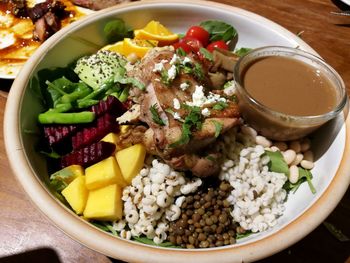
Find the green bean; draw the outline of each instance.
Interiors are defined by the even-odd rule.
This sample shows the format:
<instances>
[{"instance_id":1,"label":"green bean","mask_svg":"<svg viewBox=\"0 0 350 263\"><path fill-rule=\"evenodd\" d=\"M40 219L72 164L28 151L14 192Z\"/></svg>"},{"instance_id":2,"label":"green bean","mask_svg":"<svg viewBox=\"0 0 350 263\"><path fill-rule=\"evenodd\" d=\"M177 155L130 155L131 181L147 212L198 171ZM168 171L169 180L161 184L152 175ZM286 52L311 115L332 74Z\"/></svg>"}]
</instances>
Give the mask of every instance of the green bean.
<instances>
[{"instance_id":1,"label":"green bean","mask_svg":"<svg viewBox=\"0 0 350 263\"><path fill-rule=\"evenodd\" d=\"M52 123L59 124L69 124L84 123L88 123L92 122L95 118L95 114L92 112L87 111L75 113L62 113L51 111L52 112L48 111L47 112L40 114L39 113L38 119L41 124L54 124Z\"/></svg>"}]
</instances>

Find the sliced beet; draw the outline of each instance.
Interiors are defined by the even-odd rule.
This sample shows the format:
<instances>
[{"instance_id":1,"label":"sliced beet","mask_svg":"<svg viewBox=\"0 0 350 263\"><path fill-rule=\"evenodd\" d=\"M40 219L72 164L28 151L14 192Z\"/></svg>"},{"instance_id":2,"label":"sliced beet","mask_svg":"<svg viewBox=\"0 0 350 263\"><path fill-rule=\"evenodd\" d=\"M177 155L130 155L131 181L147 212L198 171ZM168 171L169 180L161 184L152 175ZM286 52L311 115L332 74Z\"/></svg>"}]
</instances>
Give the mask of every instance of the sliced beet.
<instances>
[{"instance_id":1,"label":"sliced beet","mask_svg":"<svg viewBox=\"0 0 350 263\"><path fill-rule=\"evenodd\" d=\"M121 116L122 114L128 110L126 106L117 99L116 97L112 96L108 96L106 100L102 100L97 104L92 106L90 110L96 114L96 116L100 116L107 112L116 116L117 117Z\"/></svg>"},{"instance_id":2,"label":"sliced beet","mask_svg":"<svg viewBox=\"0 0 350 263\"><path fill-rule=\"evenodd\" d=\"M80 165L84 167L90 166L110 156L114 153L115 149L115 145L112 143L101 141L96 143L95 143L66 155L61 158L60 166L63 168L72 165Z\"/></svg>"}]
</instances>

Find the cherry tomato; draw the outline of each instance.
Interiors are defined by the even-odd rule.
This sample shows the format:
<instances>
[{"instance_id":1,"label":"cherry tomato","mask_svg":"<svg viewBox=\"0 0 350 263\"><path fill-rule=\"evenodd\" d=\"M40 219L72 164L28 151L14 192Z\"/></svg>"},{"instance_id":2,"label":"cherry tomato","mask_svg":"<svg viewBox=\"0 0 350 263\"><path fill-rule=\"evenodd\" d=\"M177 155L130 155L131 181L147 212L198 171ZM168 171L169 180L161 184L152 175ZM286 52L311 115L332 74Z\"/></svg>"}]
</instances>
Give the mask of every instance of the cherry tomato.
<instances>
[{"instance_id":1,"label":"cherry tomato","mask_svg":"<svg viewBox=\"0 0 350 263\"><path fill-rule=\"evenodd\" d=\"M191 51L194 51L192 52L197 53L200 49L201 47L202 49L203 45L198 39L192 37L188 37L186 36L178 41L180 42L178 43L182 43L186 44L191 47Z\"/></svg>"},{"instance_id":2,"label":"cherry tomato","mask_svg":"<svg viewBox=\"0 0 350 263\"><path fill-rule=\"evenodd\" d=\"M227 50L229 49L227 44L222 40L218 40L220 41L216 41L209 44L206 48L208 51L213 52L215 48L218 48L222 49Z\"/></svg>"},{"instance_id":3,"label":"cherry tomato","mask_svg":"<svg viewBox=\"0 0 350 263\"><path fill-rule=\"evenodd\" d=\"M209 35L208 31L207 31L203 28L199 26L193 26L189 28L186 34L186 37L189 37L194 38L198 40L202 43L203 46L207 46L209 42Z\"/></svg>"},{"instance_id":4,"label":"cherry tomato","mask_svg":"<svg viewBox=\"0 0 350 263\"><path fill-rule=\"evenodd\" d=\"M174 43L173 46L175 49L176 50L180 48L182 48L185 52L186 53L190 53L192 50L191 46L190 46L187 44L183 42L176 42L178 43Z\"/></svg>"}]
</instances>

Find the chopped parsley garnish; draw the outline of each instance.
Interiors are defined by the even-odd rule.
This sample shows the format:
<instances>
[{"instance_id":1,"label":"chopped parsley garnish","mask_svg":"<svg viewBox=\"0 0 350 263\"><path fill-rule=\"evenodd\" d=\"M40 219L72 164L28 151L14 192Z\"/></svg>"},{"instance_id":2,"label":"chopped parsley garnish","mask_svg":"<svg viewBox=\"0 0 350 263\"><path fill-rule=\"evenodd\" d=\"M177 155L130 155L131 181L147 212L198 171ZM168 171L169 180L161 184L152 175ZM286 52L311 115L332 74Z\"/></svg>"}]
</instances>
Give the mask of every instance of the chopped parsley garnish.
<instances>
[{"instance_id":1,"label":"chopped parsley garnish","mask_svg":"<svg viewBox=\"0 0 350 263\"><path fill-rule=\"evenodd\" d=\"M169 79L168 71L164 69L160 72L161 75L161 79L162 83L166 85L167 86L169 86L171 84L172 80Z\"/></svg>"},{"instance_id":2,"label":"chopped parsley garnish","mask_svg":"<svg viewBox=\"0 0 350 263\"><path fill-rule=\"evenodd\" d=\"M212 123L214 124L215 128L215 135L214 135L216 139L218 136L219 136L222 130L223 126L223 124L217 121L213 120Z\"/></svg>"},{"instance_id":3,"label":"chopped parsley garnish","mask_svg":"<svg viewBox=\"0 0 350 263\"><path fill-rule=\"evenodd\" d=\"M194 66L193 70L192 68L193 73L198 80L203 80L204 78L204 74L201 64L197 63L195 63Z\"/></svg>"},{"instance_id":4,"label":"chopped parsley garnish","mask_svg":"<svg viewBox=\"0 0 350 263\"><path fill-rule=\"evenodd\" d=\"M228 104L226 102L220 101L214 105L213 108L215 110L222 110L228 107Z\"/></svg>"},{"instance_id":5,"label":"chopped parsley garnish","mask_svg":"<svg viewBox=\"0 0 350 263\"><path fill-rule=\"evenodd\" d=\"M200 52L204 57L205 58L210 61L213 61L213 57L212 53L207 50L208 49L201 47L203 48L200 48L199 52L200 50Z\"/></svg>"},{"instance_id":6,"label":"chopped parsley garnish","mask_svg":"<svg viewBox=\"0 0 350 263\"><path fill-rule=\"evenodd\" d=\"M180 56L186 56L186 53L183 48L179 47L181 48L176 49L176 54Z\"/></svg>"},{"instance_id":7,"label":"chopped parsley garnish","mask_svg":"<svg viewBox=\"0 0 350 263\"><path fill-rule=\"evenodd\" d=\"M163 121L159 115L158 110L157 104L152 105L150 108L149 108L152 115L152 120L157 124L161 126L165 126L165 122Z\"/></svg>"},{"instance_id":8,"label":"chopped parsley garnish","mask_svg":"<svg viewBox=\"0 0 350 263\"><path fill-rule=\"evenodd\" d=\"M172 145L169 146L173 148L181 145L186 144L190 141L192 134L192 130L200 130L202 127L202 121L203 121L200 107L194 106L193 107L186 105L183 106L189 109L189 114L185 117L184 122L182 126L182 132L181 136L179 140L171 144Z\"/></svg>"}]
</instances>

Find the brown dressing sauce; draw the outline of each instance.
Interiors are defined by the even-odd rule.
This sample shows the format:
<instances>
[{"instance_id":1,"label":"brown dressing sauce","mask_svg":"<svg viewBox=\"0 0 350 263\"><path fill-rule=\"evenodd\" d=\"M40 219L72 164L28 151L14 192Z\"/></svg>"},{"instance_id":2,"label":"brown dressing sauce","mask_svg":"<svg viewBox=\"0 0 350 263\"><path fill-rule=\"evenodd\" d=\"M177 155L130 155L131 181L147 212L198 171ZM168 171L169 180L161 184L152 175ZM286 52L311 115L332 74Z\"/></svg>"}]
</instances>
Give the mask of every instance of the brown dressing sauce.
<instances>
[{"instance_id":1,"label":"brown dressing sauce","mask_svg":"<svg viewBox=\"0 0 350 263\"><path fill-rule=\"evenodd\" d=\"M324 74L315 68L301 61L295 59L277 56L270 56L258 60L249 65L243 75L243 84L248 93L256 100L265 106L273 110L287 114L298 116L304 116L321 115L333 109L336 103L336 92L334 87Z\"/></svg>"}]
</instances>

